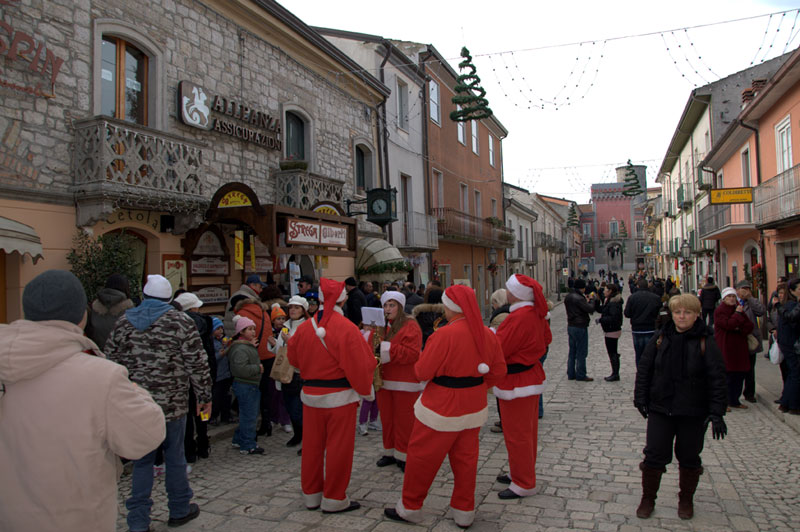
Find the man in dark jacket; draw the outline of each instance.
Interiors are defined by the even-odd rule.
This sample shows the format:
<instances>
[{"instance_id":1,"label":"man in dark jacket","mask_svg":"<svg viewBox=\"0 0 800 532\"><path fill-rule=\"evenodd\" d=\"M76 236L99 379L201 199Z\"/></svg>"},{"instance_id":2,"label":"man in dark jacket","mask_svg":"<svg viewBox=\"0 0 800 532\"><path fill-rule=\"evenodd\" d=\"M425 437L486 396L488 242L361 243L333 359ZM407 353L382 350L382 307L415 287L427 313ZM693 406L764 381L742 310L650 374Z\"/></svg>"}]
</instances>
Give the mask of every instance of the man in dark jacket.
<instances>
[{"instance_id":1,"label":"man in dark jacket","mask_svg":"<svg viewBox=\"0 0 800 532\"><path fill-rule=\"evenodd\" d=\"M655 323L662 306L661 299L654 293L648 289L648 284L645 279L641 279L638 286L638 290L629 297L624 310L624 316L630 319L636 363L637 367L646 346L656 331Z\"/></svg>"},{"instance_id":2,"label":"man in dark jacket","mask_svg":"<svg viewBox=\"0 0 800 532\"><path fill-rule=\"evenodd\" d=\"M356 280L352 277L348 277L345 281L345 288L347 292L347 299L344 305L344 315L357 326L360 326L362 319L362 315L361 311L362 307L367 306L367 302L366 297L362 291L358 288Z\"/></svg>"},{"instance_id":3,"label":"man in dark jacket","mask_svg":"<svg viewBox=\"0 0 800 532\"><path fill-rule=\"evenodd\" d=\"M714 312L719 302L721 295L721 291L714 283L714 278L709 276L706 283L702 288L700 299L702 307L702 318L704 323L710 327L714 327Z\"/></svg>"},{"instance_id":4,"label":"man in dark jacket","mask_svg":"<svg viewBox=\"0 0 800 532\"><path fill-rule=\"evenodd\" d=\"M574 290L565 297L564 303L567 315L568 325L569 350L567 371L568 379L586 382L594 380L586 375L586 360L588 353L588 328L590 321L590 314L594 312L594 304L586 299L584 293L586 289L586 281L578 278L574 283Z\"/></svg>"},{"instance_id":5,"label":"man in dark jacket","mask_svg":"<svg viewBox=\"0 0 800 532\"><path fill-rule=\"evenodd\" d=\"M416 289L414 283L408 282L404 284L402 292L406 297L406 304L403 310L408 314L412 314L414 307L424 302L423 298L416 293Z\"/></svg>"},{"instance_id":6,"label":"man in dark jacket","mask_svg":"<svg viewBox=\"0 0 800 532\"><path fill-rule=\"evenodd\" d=\"M755 395L755 369L757 354L763 351L763 344L761 332L758 322L758 317L762 317L766 315L766 309L763 303L757 298L753 296L751 281L743 280L736 283L736 289L740 304L742 305L744 313L753 324L754 328L751 334L757 339L757 346L754 350L750 350L750 369L745 377L744 389L743 394L747 401L753 403L757 402Z\"/></svg>"}]
</instances>

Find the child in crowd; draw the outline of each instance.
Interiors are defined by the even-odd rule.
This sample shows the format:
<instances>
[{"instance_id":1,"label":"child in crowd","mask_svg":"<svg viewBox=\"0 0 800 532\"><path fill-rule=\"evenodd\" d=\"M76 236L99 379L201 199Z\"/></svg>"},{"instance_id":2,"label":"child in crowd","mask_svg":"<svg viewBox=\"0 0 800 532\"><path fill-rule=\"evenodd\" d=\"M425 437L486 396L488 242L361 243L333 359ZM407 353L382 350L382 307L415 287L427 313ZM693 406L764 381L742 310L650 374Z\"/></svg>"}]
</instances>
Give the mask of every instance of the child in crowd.
<instances>
[{"instance_id":1,"label":"child in crowd","mask_svg":"<svg viewBox=\"0 0 800 532\"><path fill-rule=\"evenodd\" d=\"M230 368L233 379L233 390L239 402L239 424L233 436L232 447L240 449L240 454L264 454L264 449L256 445L256 427L260 402L260 394L259 385L263 369L256 346L256 330L255 323L249 318L242 316L235 316L235 335L228 351Z\"/></svg>"},{"instance_id":2,"label":"child in crowd","mask_svg":"<svg viewBox=\"0 0 800 532\"><path fill-rule=\"evenodd\" d=\"M272 326L273 337L277 339L284 325L287 320L287 316L285 312L278 303L274 303L272 306L270 315Z\"/></svg>"},{"instance_id":3,"label":"child in crowd","mask_svg":"<svg viewBox=\"0 0 800 532\"><path fill-rule=\"evenodd\" d=\"M364 399L360 410L358 426L358 431L360 435L368 435L368 429L375 431L380 431L381 427L378 420L379 413L377 400L369 401Z\"/></svg>"},{"instance_id":4,"label":"child in crowd","mask_svg":"<svg viewBox=\"0 0 800 532\"><path fill-rule=\"evenodd\" d=\"M225 423L229 423L231 419L231 401L230 390L233 380L231 373L227 352L231 339L224 336L224 330L223 321L217 317L213 317L212 322L215 356L217 363L217 372L216 381L213 385L212 396L212 424Z\"/></svg>"}]
</instances>

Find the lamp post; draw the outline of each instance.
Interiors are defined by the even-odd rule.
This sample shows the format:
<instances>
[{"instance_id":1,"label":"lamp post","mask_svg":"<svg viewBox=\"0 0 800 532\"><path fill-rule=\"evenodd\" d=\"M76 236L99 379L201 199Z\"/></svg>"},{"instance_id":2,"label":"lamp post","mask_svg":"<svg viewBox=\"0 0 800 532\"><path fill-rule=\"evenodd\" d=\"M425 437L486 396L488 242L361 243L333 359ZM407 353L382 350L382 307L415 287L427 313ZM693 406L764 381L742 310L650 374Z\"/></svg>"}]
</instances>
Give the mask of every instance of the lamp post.
<instances>
[{"instance_id":1,"label":"lamp post","mask_svg":"<svg viewBox=\"0 0 800 532\"><path fill-rule=\"evenodd\" d=\"M684 239L682 244L680 248L681 255L683 259L682 263L684 271L684 292L687 292L689 289L688 285L689 283L688 266L688 262L691 255L691 248L688 242Z\"/></svg>"},{"instance_id":2,"label":"lamp post","mask_svg":"<svg viewBox=\"0 0 800 532\"><path fill-rule=\"evenodd\" d=\"M487 254L488 262L489 260L488 268L491 274L491 279L492 293L496 290L495 285L495 279L497 272L497 259L498 255L496 249L492 247L488 250Z\"/></svg>"}]
</instances>

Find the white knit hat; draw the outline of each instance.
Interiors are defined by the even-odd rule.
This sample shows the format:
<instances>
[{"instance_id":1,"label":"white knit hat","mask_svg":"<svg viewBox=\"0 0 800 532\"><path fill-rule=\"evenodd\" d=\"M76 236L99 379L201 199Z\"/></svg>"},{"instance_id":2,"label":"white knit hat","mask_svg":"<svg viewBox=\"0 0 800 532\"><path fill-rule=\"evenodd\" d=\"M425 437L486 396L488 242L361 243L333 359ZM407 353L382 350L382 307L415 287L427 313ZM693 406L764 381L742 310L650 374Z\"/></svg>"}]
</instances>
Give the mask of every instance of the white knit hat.
<instances>
[{"instance_id":1,"label":"white knit hat","mask_svg":"<svg viewBox=\"0 0 800 532\"><path fill-rule=\"evenodd\" d=\"M176 297L174 301L180 305L182 310L186 311L195 308L200 308L203 304L202 300L200 300L198 296L193 293L189 292L185 292Z\"/></svg>"},{"instance_id":2,"label":"white knit hat","mask_svg":"<svg viewBox=\"0 0 800 532\"><path fill-rule=\"evenodd\" d=\"M171 299L172 293L172 287L169 281L161 275L155 274L153 275L148 275L146 284L143 289L143 294L155 298L168 300Z\"/></svg>"},{"instance_id":3,"label":"white knit hat","mask_svg":"<svg viewBox=\"0 0 800 532\"><path fill-rule=\"evenodd\" d=\"M737 293L735 289L731 287L727 287L722 290L721 294L721 298L724 299L726 296L731 295L737 295Z\"/></svg>"},{"instance_id":4,"label":"white knit hat","mask_svg":"<svg viewBox=\"0 0 800 532\"><path fill-rule=\"evenodd\" d=\"M289 300L287 306L295 305L300 306L307 311L309 304L306 298L302 297L298 295L293 295Z\"/></svg>"},{"instance_id":5,"label":"white knit hat","mask_svg":"<svg viewBox=\"0 0 800 532\"><path fill-rule=\"evenodd\" d=\"M399 303L401 308L405 308L406 303L406 299L405 295L398 291L387 291L382 294L380 299L381 305L384 305L387 301L391 300L395 300Z\"/></svg>"}]
</instances>

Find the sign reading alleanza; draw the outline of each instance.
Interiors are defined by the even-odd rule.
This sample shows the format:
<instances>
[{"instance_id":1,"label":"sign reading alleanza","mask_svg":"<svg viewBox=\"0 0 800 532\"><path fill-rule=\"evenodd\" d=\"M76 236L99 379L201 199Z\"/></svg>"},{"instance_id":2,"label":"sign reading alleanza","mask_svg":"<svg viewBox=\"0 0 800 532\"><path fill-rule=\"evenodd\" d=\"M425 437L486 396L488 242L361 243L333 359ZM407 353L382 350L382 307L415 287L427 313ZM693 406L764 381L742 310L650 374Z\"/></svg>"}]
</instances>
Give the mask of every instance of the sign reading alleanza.
<instances>
[{"instance_id":1,"label":"sign reading alleanza","mask_svg":"<svg viewBox=\"0 0 800 532\"><path fill-rule=\"evenodd\" d=\"M269 114L252 108L235 100L217 95L213 99L213 103L209 105L210 97L203 87L188 81L181 81L179 85L179 106L181 110L181 118L184 123L190 126L206 130L212 130L255 144L271 149L282 150L281 130L281 124L279 119ZM225 117L229 117L236 120L230 120ZM223 116L212 116L212 112L216 115Z\"/></svg>"},{"instance_id":2,"label":"sign reading alleanza","mask_svg":"<svg viewBox=\"0 0 800 532\"><path fill-rule=\"evenodd\" d=\"M753 202L753 187L741 187L739 188L732 188L712 189L710 192L710 204L728 204L749 203Z\"/></svg>"}]
</instances>

